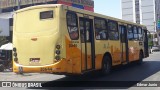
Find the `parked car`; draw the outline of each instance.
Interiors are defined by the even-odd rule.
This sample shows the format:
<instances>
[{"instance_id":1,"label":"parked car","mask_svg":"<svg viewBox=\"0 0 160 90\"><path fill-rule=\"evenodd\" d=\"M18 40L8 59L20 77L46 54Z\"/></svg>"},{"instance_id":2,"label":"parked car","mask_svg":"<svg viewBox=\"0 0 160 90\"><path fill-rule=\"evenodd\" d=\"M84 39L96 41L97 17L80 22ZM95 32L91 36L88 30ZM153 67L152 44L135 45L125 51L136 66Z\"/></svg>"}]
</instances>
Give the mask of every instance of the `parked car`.
<instances>
[{"instance_id":1,"label":"parked car","mask_svg":"<svg viewBox=\"0 0 160 90\"><path fill-rule=\"evenodd\" d=\"M160 51L160 47L158 46L153 46L152 48L152 52L155 52Z\"/></svg>"}]
</instances>

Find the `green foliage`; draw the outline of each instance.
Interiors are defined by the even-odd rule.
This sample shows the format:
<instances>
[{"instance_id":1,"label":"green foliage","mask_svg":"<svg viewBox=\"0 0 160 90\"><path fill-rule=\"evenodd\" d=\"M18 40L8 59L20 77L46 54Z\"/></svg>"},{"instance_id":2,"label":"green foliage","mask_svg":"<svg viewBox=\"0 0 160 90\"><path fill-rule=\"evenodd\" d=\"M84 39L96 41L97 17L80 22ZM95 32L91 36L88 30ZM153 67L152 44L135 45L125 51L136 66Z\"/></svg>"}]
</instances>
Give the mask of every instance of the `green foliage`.
<instances>
[{"instance_id":1,"label":"green foliage","mask_svg":"<svg viewBox=\"0 0 160 90\"><path fill-rule=\"evenodd\" d=\"M148 44L149 46L153 46L153 34L148 34Z\"/></svg>"},{"instance_id":2,"label":"green foliage","mask_svg":"<svg viewBox=\"0 0 160 90\"><path fill-rule=\"evenodd\" d=\"M149 46L153 46L153 41L149 41L148 44Z\"/></svg>"},{"instance_id":3,"label":"green foliage","mask_svg":"<svg viewBox=\"0 0 160 90\"><path fill-rule=\"evenodd\" d=\"M152 34L148 34L148 38L150 39L154 36Z\"/></svg>"}]
</instances>

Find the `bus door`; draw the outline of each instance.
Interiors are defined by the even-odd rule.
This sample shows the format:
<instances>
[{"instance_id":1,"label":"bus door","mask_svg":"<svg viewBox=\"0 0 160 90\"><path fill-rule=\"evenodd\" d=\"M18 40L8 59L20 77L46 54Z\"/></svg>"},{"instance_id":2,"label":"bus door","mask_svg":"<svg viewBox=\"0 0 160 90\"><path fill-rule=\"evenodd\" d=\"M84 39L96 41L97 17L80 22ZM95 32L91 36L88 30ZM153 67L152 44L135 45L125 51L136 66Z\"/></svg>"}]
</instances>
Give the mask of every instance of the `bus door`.
<instances>
[{"instance_id":1,"label":"bus door","mask_svg":"<svg viewBox=\"0 0 160 90\"><path fill-rule=\"evenodd\" d=\"M121 45L120 43L121 49L121 60L122 64L125 63L123 64L128 63L128 54L129 56L128 52L129 54L128 49L128 45L127 32L127 27L123 25L120 25L119 29L120 31L120 41Z\"/></svg>"},{"instance_id":2,"label":"bus door","mask_svg":"<svg viewBox=\"0 0 160 90\"><path fill-rule=\"evenodd\" d=\"M81 43L81 64L82 62L81 66L82 72L85 71L91 70L95 68L95 52L94 37L93 25L93 21L92 19L84 18L79 18L80 33Z\"/></svg>"}]
</instances>

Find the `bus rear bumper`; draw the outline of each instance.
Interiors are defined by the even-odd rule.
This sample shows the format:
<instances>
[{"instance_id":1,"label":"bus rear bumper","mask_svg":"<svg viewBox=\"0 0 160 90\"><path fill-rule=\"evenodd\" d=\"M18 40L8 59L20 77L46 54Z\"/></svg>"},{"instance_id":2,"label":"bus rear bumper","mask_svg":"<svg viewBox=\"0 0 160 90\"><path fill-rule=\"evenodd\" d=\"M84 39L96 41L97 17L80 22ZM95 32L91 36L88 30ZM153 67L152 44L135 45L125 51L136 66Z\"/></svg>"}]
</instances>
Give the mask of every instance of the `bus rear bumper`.
<instances>
[{"instance_id":1,"label":"bus rear bumper","mask_svg":"<svg viewBox=\"0 0 160 90\"><path fill-rule=\"evenodd\" d=\"M67 70L66 61L67 60L60 60L60 61L53 64L41 66L25 66L18 64L13 61L13 72L18 73L69 73L70 71L71 70Z\"/></svg>"}]
</instances>

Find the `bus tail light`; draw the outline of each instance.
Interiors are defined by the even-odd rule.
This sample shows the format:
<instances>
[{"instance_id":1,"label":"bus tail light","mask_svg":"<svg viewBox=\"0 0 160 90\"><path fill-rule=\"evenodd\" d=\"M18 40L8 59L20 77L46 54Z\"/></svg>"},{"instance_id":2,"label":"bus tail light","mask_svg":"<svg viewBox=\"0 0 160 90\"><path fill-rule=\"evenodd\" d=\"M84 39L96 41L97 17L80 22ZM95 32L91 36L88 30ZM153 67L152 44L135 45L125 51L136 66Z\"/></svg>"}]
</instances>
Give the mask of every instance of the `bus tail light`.
<instances>
[{"instance_id":1,"label":"bus tail light","mask_svg":"<svg viewBox=\"0 0 160 90\"><path fill-rule=\"evenodd\" d=\"M60 54L60 50L56 50L56 54L59 55Z\"/></svg>"},{"instance_id":2,"label":"bus tail light","mask_svg":"<svg viewBox=\"0 0 160 90\"><path fill-rule=\"evenodd\" d=\"M13 53L13 56L17 57L17 53L15 53L17 52Z\"/></svg>"},{"instance_id":3,"label":"bus tail light","mask_svg":"<svg viewBox=\"0 0 160 90\"><path fill-rule=\"evenodd\" d=\"M60 60L60 56L56 56L55 58L57 61Z\"/></svg>"},{"instance_id":4,"label":"bus tail light","mask_svg":"<svg viewBox=\"0 0 160 90\"><path fill-rule=\"evenodd\" d=\"M18 58L14 58L14 60L17 64L18 62Z\"/></svg>"},{"instance_id":5,"label":"bus tail light","mask_svg":"<svg viewBox=\"0 0 160 90\"><path fill-rule=\"evenodd\" d=\"M60 55L61 53L60 48L61 50L61 46L59 45L60 44L56 45L55 49L56 47L55 53L55 57L56 61L59 61L61 59Z\"/></svg>"},{"instance_id":6,"label":"bus tail light","mask_svg":"<svg viewBox=\"0 0 160 90\"><path fill-rule=\"evenodd\" d=\"M56 45L56 49L60 49L62 47L60 45Z\"/></svg>"},{"instance_id":7,"label":"bus tail light","mask_svg":"<svg viewBox=\"0 0 160 90\"><path fill-rule=\"evenodd\" d=\"M18 61L18 58L14 58L14 61Z\"/></svg>"},{"instance_id":8,"label":"bus tail light","mask_svg":"<svg viewBox=\"0 0 160 90\"><path fill-rule=\"evenodd\" d=\"M13 51L14 60L17 64L18 63L17 52L17 50L14 46Z\"/></svg>"},{"instance_id":9,"label":"bus tail light","mask_svg":"<svg viewBox=\"0 0 160 90\"><path fill-rule=\"evenodd\" d=\"M18 60L17 56L16 58L15 56L14 61L17 63L19 63Z\"/></svg>"},{"instance_id":10,"label":"bus tail light","mask_svg":"<svg viewBox=\"0 0 160 90\"><path fill-rule=\"evenodd\" d=\"M14 46L13 51L16 52L16 48Z\"/></svg>"}]
</instances>

